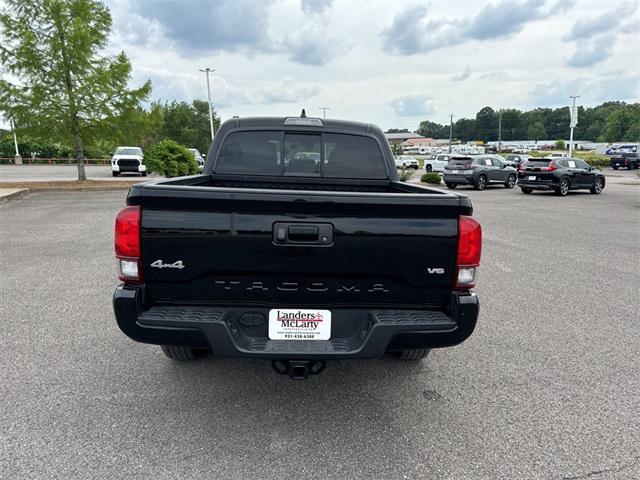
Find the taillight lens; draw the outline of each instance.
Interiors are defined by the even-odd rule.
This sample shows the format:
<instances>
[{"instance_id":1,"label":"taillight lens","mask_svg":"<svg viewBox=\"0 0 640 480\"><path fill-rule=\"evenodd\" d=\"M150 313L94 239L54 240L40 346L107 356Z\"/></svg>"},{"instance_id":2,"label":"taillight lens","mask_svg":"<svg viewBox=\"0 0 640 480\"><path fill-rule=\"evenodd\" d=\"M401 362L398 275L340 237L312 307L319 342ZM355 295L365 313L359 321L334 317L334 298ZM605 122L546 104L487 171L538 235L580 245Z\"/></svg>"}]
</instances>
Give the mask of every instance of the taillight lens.
<instances>
[{"instance_id":1,"label":"taillight lens","mask_svg":"<svg viewBox=\"0 0 640 480\"><path fill-rule=\"evenodd\" d=\"M519 168L520 171L525 171L526 169L526 164L524 163L522 163Z\"/></svg>"},{"instance_id":2,"label":"taillight lens","mask_svg":"<svg viewBox=\"0 0 640 480\"><path fill-rule=\"evenodd\" d=\"M475 281L476 271L480 264L482 244L482 230L480 225L473 217L465 216L459 216L458 229L459 238L456 265L455 284L455 288L466 289L471 288L475 286Z\"/></svg>"},{"instance_id":3,"label":"taillight lens","mask_svg":"<svg viewBox=\"0 0 640 480\"><path fill-rule=\"evenodd\" d=\"M539 170L544 171L555 171L557 168L555 161L551 161L548 167L543 167Z\"/></svg>"},{"instance_id":4,"label":"taillight lens","mask_svg":"<svg viewBox=\"0 0 640 480\"><path fill-rule=\"evenodd\" d=\"M125 208L118 213L115 224L115 252L117 260L119 278L124 281L131 282L138 282L142 281L142 274L140 258L140 238L141 210L139 206L131 206Z\"/></svg>"}]
</instances>

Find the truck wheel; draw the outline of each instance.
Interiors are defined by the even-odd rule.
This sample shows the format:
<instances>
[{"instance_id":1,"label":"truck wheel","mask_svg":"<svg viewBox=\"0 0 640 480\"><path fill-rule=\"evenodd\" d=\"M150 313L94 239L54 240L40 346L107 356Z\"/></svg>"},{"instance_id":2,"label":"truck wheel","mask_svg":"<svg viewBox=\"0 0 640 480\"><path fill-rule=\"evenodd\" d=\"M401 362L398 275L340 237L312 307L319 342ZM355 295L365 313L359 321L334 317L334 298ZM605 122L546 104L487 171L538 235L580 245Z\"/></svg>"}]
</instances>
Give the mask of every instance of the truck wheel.
<instances>
[{"instance_id":1,"label":"truck wheel","mask_svg":"<svg viewBox=\"0 0 640 480\"><path fill-rule=\"evenodd\" d=\"M479 190L484 190L486 186L487 180L486 176L483 174L478 177L478 179L474 185L474 189Z\"/></svg>"},{"instance_id":2,"label":"truck wheel","mask_svg":"<svg viewBox=\"0 0 640 480\"><path fill-rule=\"evenodd\" d=\"M555 190L556 194L560 196L565 196L568 194L570 187L570 183L568 179L566 178L561 178L559 187Z\"/></svg>"},{"instance_id":3,"label":"truck wheel","mask_svg":"<svg viewBox=\"0 0 640 480\"><path fill-rule=\"evenodd\" d=\"M446 183L446 186L450 189L455 189L457 186L457 184L451 183Z\"/></svg>"},{"instance_id":4,"label":"truck wheel","mask_svg":"<svg viewBox=\"0 0 640 480\"><path fill-rule=\"evenodd\" d=\"M393 358L405 361L419 361L427 357L432 349L404 349L398 351L390 352L390 354Z\"/></svg>"},{"instance_id":5,"label":"truck wheel","mask_svg":"<svg viewBox=\"0 0 640 480\"><path fill-rule=\"evenodd\" d=\"M593 194L600 194L602 191L604 187L604 183L602 179L598 178L595 182L593 186L591 187L590 192Z\"/></svg>"},{"instance_id":6,"label":"truck wheel","mask_svg":"<svg viewBox=\"0 0 640 480\"><path fill-rule=\"evenodd\" d=\"M147 172L145 171L146 172L142 172L142 176L145 177L147 176Z\"/></svg>"},{"instance_id":7,"label":"truck wheel","mask_svg":"<svg viewBox=\"0 0 640 480\"><path fill-rule=\"evenodd\" d=\"M188 347L183 346L167 345L161 345L161 348L164 354L169 358L173 360L182 361L191 361L197 359L201 355L202 351Z\"/></svg>"},{"instance_id":8,"label":"truck wheel","mask_svg":"<svg viewBox=\"0 0 640 480\"><path fill-rule=\"evenodd\" d=\"M533 190L533 189L525 187L521 187L521 190L523 194L531 194Z\"/></svg>"},{"instance_id":9,"label":"truck wheel","mask_svg":"<svg viewBox=\"0 0 640 480\"><path fill-rule=\"evenodd\" d=\"M632 170L634 168L632 164L630 163L627 168L629 169L627 170Z\"/></svg>"},{"instance_id":10,"label":"truck wheel","mask_svg":"<svg viewBox=\"0 0 640 480\"><path fill-rule=\"evenodd\" d=\"M427 165L425 169L427 173L428 172L432 172L433 169L431 165Z\"/></svg>"},{"instance_id":11,"label":"truck wheel","mask_svg":"<svg viewBox=\"0 0 640 480\"><path fill-rule=\"evenodd\" d=\"M619 166L617 165L615 165L611 167L615 170L618 170Z\"/></svg>"},{"instance_id":12,"label":"truck wheel","mask_svg":"<svg viewBox=\"0 0 640 480\"><path fill-rule=\"evenodd\" d=\"M505 183L505 187L511 189L515 187L516 182L516 178L515 174L511 174Z\"/></svg>"},{"instance_id":13,"label":"truck wheel","mask_svg":"<svg viewBox=\"0 0 640 480\"><path fill-rule=\"evenodd\" d=\"M119 176L119 172L112 172L112 176L115 177Z\"/></svg>"}]
</instances>

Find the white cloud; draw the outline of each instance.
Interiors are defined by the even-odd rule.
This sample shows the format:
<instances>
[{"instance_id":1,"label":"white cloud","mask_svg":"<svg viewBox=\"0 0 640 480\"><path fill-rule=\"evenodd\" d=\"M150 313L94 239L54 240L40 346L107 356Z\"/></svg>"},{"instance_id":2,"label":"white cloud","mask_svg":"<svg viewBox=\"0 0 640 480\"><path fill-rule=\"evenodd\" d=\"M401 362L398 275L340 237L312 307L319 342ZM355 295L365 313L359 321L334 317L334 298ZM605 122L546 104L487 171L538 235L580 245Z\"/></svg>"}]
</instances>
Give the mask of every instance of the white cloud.
<instances>
[{"instance_id":1,"label":"white cloud","mask_svg":"<svg viewBox=\"0 0 640 480\"><path fill-rule=\"evenodd\" d=\"M567 60L567 65L578 68L589 67L606 60L610 57L616 42L616 37L612 35L607 35L601 36L592 41L586 41L580 44L577 49Z\"/></svg>"},{"instance_id":2,"label":"white cloud","mask_svg":"<svg viewBox=\"0 0 640 480\"><path fill-rule=\"evenodd\" d=\"M455 118L472 117L486 104L496 108L528 108L567 103L566 95L579 93L585 105L611 100L636 100L638 45L631 36L638 14L619 18L611 30L572 40L564 39L579 21L585 23L622 7L618 0L572 4L563 0L518 0L514 2L469 0L463 4L452 2L414 0L413 7L377 0L365 3L291 0L274 0L265 2L189 0L185 2L139 0L149 8L139 7L137 0L106 0L115 18L109 49L113 52L124 49L131 60L134 73L132 84L138 86L149 77L153 82L152 99L179 100L206 99L205 76L197 70L205 66L214 67L213 102L223 119L235 115L296 115L303 106L309 114L321 114L317 108L328 105L332 117L371 122L386 128L415 128L422 119L446 123L451 112Z\"/></svg>"},{"instance_id":3,"label":"white cloud","mask_svg":"<svg viewBox=\"0 0 640 480\"><path fill-rule=\"evenodd\" d=\"M399 96L393 99L389 104L398 117L416 117L434 114L436 112L435 101L434 99L424 94L418 93L413 93Z\"/></svg>"},{"instance_id":4,"label":"white cloud","mask_svg":"<svg viewBox=\"0 0 640 480\"><path fill-rule=\"evenodd\" d=\"M465 65L464 69L459 73L454 74L451 76L451 80L456 81L463 81L469 78L471 74L471 69L469 65Z\"/></svg>"}]
</instances>

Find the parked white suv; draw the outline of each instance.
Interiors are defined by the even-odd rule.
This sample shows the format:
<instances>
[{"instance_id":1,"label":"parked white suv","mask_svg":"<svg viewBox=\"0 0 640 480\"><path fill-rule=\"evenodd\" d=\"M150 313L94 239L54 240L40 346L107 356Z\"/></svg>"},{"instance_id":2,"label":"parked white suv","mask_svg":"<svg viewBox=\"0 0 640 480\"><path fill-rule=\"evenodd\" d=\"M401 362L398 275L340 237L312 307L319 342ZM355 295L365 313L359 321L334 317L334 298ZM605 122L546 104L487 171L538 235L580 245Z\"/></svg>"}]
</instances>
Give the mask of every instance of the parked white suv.
<instances>
[{"instance_id":1,"label":"parked white suv","mask_svg":"<svg viewBox=\"0 0 640 480\"><path fill-rule=\"evenodd\" d=\"M447 154L439 154L432 158L425 159L424 163L424 167L426 172L443 172L446 166L453 155Z\"/></svg>"},{"instance_id":2,"label":"parked white suv","mask_svg":"<svg viewBox=\"0 0 640 480\"><path fill-rule=\"evenodd\" d=\"M395 161L396 168L412 168L417 170L419 167L419 162L415 157L406 155L399 155L394 157Z\"/></svg>"},{"instance_id":3,"label":"parked white suv","mask_svg":"<svg viewBox=\"0 0 640 480\"><path fill-rule=\"evenodd\" d=\"M197 148L189 148L188 150L193 154L195 158L198 165L198 171L200 174L203 170L204 166L204 158Z\"/></svg>"},{"instance_id":4,"label":"parked white suv","mask_svg":"<svg viewBox=\"0 0 640 480\"><path fill-rule=\"evenodd\" d=\"M117 176L121 173L130 172L135 172L139 173L143 176L147 176L146 167L143 163L143 150L139 147L130 147L125 146L117 148L113 155L111 163L113 177Z\"/></svg>"}]
</instances>

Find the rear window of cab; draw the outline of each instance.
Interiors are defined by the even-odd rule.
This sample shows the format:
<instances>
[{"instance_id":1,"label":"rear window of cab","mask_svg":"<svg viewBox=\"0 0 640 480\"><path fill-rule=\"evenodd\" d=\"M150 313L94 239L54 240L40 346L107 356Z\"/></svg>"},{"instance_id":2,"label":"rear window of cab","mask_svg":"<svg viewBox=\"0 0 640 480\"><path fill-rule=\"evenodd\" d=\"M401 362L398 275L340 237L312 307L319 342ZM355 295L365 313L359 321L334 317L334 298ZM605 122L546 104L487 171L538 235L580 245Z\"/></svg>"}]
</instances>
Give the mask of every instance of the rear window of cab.
<instances>
[{"instance_id":1,"label":"rear window of cab","mask_svg":"<svg viewBox=\"0 0 640 480\"><path fill-rule=\"evenodd\" d=\"M228 133L221 147L214 169L215 173L253 175L322 177L338 178L386 179L388 176L381 148L376 140L370 137L360 135L327 133L322 134L275 131L244 131Z\"/></svg>"}]
</instances>

